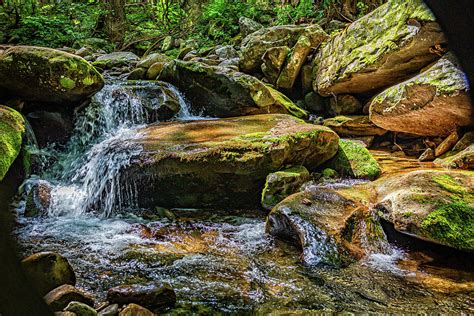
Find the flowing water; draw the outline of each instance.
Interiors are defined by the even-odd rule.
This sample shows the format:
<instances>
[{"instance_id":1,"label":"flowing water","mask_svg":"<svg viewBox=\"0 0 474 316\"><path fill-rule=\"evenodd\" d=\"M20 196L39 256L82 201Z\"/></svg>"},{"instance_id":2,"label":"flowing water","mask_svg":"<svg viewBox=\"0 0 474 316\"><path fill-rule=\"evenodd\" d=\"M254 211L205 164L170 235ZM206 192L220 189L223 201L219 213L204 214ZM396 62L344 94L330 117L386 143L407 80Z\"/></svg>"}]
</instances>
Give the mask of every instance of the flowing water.
<instances>
[{"instance_id":1,"label":"flowing water","mask_svg":"<svg viewBox=\"0 0 474 316\"><path fill-rule=\"evenodd\" d=\"M306 311L313 310L337 312L345 311L362 312L474 312L471 294L474 287L472 268L460 267L449 275L443 272L445 263L438 264L437 258L423 257L423 265L400 248L392 247L390 252L382 254L376 253L361 261L341 269L318 266L307 267L301 263L301 250L273 238L265 233L265 219L260 210L241 212L237 216L193 210L175 210L160 217L157 210L138 209L136 202L137 184L120 177L120 172L142 148L127 140L140 137L139 128L150 123L150 116L144 108L140 96L125 89L121 83L110 83L94 97L92 103L76 118L76 131L64 151L41 151L45 159L54 161L45 164L41 171L25 184L25 191L41 178L52 185L52 202L45 216L29 218L23 215L24 203L20 203L18 209L18 224L15 232L25 255L40 251L55 251L67 257L75 269L79 286L91 292L100 300L104 299L106 289L116 285L157 280L169 282L177 291L178 303L175 312L208 314L254 312L263 314L278 311ZM174 119L184 121L204 118L191 113L189 106L176 88L168 86L179 100L181 110ZM357 184L348 180L323 184L327 187L343 187Z\"/></svg>"}]
</instances>

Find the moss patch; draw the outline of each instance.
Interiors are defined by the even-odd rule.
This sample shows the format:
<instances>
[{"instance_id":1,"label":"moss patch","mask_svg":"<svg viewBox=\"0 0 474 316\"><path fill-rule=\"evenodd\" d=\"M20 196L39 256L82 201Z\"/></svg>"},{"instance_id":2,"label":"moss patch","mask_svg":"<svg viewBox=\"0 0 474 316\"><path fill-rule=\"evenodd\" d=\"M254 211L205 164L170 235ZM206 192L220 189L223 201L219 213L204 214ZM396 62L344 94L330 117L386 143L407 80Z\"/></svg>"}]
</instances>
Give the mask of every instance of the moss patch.
<instances>
[{"instance_id":1,"label":"moss patch","mask_svg":"<svg viewBox=\"0 0 474 316\"><path fill-rule=\"evenodd\" d=\"M10 108L0 105L0 181L3 180L11 165L17 157L20 152L23 137L25 130L24 119L20 113Z\"/></svg>"},{"instance_id":2,"label":"moss patch","mask_svg":"<svg viewBox=\"0 0 474 316\"><path fill-rule=\"evenodd\" d=\"M367 149L359 143L348 140L341 140L339 142L339 149L337 155L325 166L334 169L343 175L359 178L363 178L373 180L380 176L381 172L380 166Z\"/></svg>"}]
</instances>

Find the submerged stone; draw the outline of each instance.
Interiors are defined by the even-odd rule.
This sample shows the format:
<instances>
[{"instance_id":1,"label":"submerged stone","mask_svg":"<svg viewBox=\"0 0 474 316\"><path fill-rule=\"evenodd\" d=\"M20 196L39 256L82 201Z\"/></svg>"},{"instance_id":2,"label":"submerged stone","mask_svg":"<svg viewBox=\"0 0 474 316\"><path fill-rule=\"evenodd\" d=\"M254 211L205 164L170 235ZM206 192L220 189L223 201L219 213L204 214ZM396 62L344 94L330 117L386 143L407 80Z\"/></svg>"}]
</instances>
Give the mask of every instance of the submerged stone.
<instances>
[{"instance_id":1,"label":"submerged stone","mask_svg":"<svg viewBox=\"0 0 474 316\"><path fill-rule=\"evenodd\" d=\"M355 94L369 92L394 84L408 78L432 62L439 58L436 48L446 43L442 32L434 17L422 0L391 0L369 14L354 22L341 32L335 34L325 42L315 58L313 89L322 95L327 96L334 94Z\"/></svg>"},{"instance_id":2,"label":"submerged stone","mask_svg":"<svg viewBox=\"0 0 474 316\"><path fill-rule=\"evenodd\" d=\"M368 150L361 144L357 142L349 140L341 139L339 142L339 150L335 157L329 161L326 165L330 168L334 169L344 176L373 180L379 177L381 173L381 169L377 161L372 156Z\"/></svg>"},{"instance_id":3,"label":"submerged stone","mask_svg":"<svg viewBox=\"0 0 474 316\"><path fill-rule=\"evenodd\" d=\"M174 60L166 65L160 75L159 79L169 82L177 86L182 90L193 106L202 111L206 115L210 115L220 117L228 117L246 115L269 113L287 113L302 118L306 117L307 113L295 105L291 100L281 93L276 90L269 87L255 77L224 67L214 66L210 66L197 62L189 62Z\"/></svg>"},{"instance_id":4,"label":"submerged stone","mask_svg":"<svg viewBox=\"0 0 474 316\"><path fill-rule=\"evenodd\" d=\"M65 102L78 102L90 96L101 89L104 84L102 76L86 61L78 56L53 49L48 48L24 46L15 46L4 51L0 56L0 86L6 89L13 95L19 96L27 100L42 102L64 103Z\"/></svg>"},{"instance_id":5,"label":"submerged stone","mask_svg":"<svg viewBox=\"0 0 474 316\"><path fill-rule=\"evenodd\" d=\"M137 201L141 205L171 207L245 208L256 207L260 202L260 194L264 186L266 177L269 173L277 171L288 165L303 165L309 169L313 169L334 156L338 145L338 135L325 127L309 124L291 116L279 114L268 114L215 120L168 123L150 126L140 131L143 135L138 142L144 148L139 157L134 159L126 172L126 177L140 184Z\"/></svg>"},{"instance_id":6,"label":"submerged stone","mask_svg":"<svg viewBox=\"0 0 474 316\"><path fill-rule=\"evenodd\" d=\"M22 115L17 111L5 106L0 105L0 181L2 181L13 163L19 154L22 146L23 137L25 133L25 121Z\"/></svg>"},{"instance_id":7,"label":"submerged stone","mask_svg":"<svg viewBox=\"0 0 474 316\"><path fill-rule=\"evenodd\" d=\"M265 209L270 210L283 199L292 194L298 191L298 190L302 184L310 179L310 175L307 169L301 166L291 168L272 173L267 176L265 186L262 193L262 205Z\"/></svg>"},{"instance_id":8,"label":"submerged stone","mask_svg":"<svg viewBox=\"0 0 474 316\"><path fill-rule=\"evenodd\" d=\"M458 127L467 126L474 124L474 109L468 93L469 87L465 74L457 67L451 55L441 59L431 67L414 78L387 89L375 97L370 106L370 120L378 126L391 131L401 132L424 136L447 136Z\"/></svg>"},{"instance_id":9,"label":"submerged stone","mask_svg":"<svg viewBox=\"0 0 474 316\"><path fill-rule=\"evenodd\" d=\"M378 196L377 208L381 217L394 224L394 229L417 238L463 250L474 251L474 171L448 171L422 170L380 179L374 183Z\"/></svg>"},{"instance_id":10,"label":"submerged stone","mask_svg":"<svg viewBox=\"0 0 474 316\"><path fill-rule=\"evenodd\" d=\"M52 189L49 183L43 180L40 180L36 183L35 183L28 194L25 207L25 216L28 217L41 215L45 215L51 203L51 193Z\"/></svg>"},{"instance_id":11,"label":"submerged stone","mask_svg":"<svg viewBox=\"0 0 474 316\"><path fill-rule=\"evenodd\" d=\"M325 264L338 267L347 265L352 262L375 250L382 251L380 240L384 239L384 235L380 225L373 218L365 206L333 190L319 189L297 193L290 196L275 206L267 218L266 231L270 234L299 245L302 249L304 262L309 265Z\"/></svg>"}]
</instances>

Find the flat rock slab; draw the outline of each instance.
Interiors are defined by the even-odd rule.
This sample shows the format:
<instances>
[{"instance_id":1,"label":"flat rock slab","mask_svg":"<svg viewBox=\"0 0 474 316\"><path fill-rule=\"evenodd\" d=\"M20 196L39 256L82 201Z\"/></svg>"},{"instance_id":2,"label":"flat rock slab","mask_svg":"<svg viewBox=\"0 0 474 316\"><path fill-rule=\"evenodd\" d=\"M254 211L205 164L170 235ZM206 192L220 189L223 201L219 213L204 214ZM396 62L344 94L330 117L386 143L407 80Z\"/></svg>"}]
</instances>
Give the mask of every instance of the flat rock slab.
<instances>
[{"instance_id":1,"label":"flat rock slab","mask_svg":"<svg viewBox=\"0 0 474 316\"><path fill-rule=\"evenodd\" d=\"M288 165L303 165L311 170L333 157L337 153L339 139L336 133L325 127L309 124L291 116L282 114L266 114L217 120L167 123L149 126L140 131L143 135L136 140L143 148L142 153L133 160L127 171L136 183L140 183L138 193L138 204L142 206L226 208L253 208L259 205L260 195L264 186L266 177L269 173L277 171Z\"/></svg>"}]
</instances>

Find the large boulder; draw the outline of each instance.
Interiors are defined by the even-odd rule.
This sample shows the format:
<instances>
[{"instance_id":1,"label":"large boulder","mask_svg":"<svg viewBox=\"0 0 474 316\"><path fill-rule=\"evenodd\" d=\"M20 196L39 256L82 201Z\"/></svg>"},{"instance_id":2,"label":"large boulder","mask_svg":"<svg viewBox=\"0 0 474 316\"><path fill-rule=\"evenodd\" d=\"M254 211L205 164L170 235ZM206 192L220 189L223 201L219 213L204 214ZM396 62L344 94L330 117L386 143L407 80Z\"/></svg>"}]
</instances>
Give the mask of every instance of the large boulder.
<instances>
[{"instance_id":1,"label":"large boulder","mask_svg":"<svg viewBox=\"0 0 474 316\"><path fill-rule=\"evenodd\" d=\"M59 254L52 252L41 252L32 255L22 260L22 267L27 277L33 284L40 295L44 295L59 286L66 284L75 285L76 279L75 274L67 259Z\"/></svg>"},{"instance_id":2,"label":"large boulder","mask_svg":"<svg viewBox=\"0 0 474 316\"><path fill-rule=\"evenodd\" d=\"M147 69L157 62L166 62L170 61L170 58L160 53L153 53L143 58L135 65L138 67Z\"/></svg>"},{"instance_id":3,"label":"large boulder","mask_svg":"<svg viewBox=\"0 0 474 316\"><path fill-rule=\"evenodd\" d=\"M255 77L224 67L210 66L198 62L174 60L166 65L160 74L159 79L169 82L177 86L181 89L192 104L205 114L220 117L227 117L256 114L269 113L288 113L301 118L307 115L305 111L297 107L294 103L281 93L276 90L269 87Z\"/></svg>"},{"instance_id":4,"label":"large boulder","mask_svg":"<svg viewBox=\"0 0 474 316\"><path fill-rule=\"evenodd\" d=\"M9 91L11 95L19 96L23 99L42 102L62 103L67 102L71 103L78 102L90 96L101 89L104 84L102 76L86 61L78 56L57 50L48 48L24 46L16 46L5 50L0 56L0 86Z\"/></svg>"},{"instance_id":5,"label":"large boulder","mask_svg":"<svg viewBox=\"0 0 474 316\"><path fill-rule=\"evenodd\" d=\"M141 130L141 138L132 142L137 142L144 148L138 157L132 159L131 164L126 170L124 177L142 184L138 194L138 204L143 206L223 208L243 208L258 207L261 193L264 186L266 177L269 173L277 171L288 165L303 165L309 169L313 169L336 155L339 137L327 128L306 123L289 115L275 114L266 114L217 120L167 123L149 126Z\"/></svg>"},{"instance_id":6,"label":"large boulder","mask_svg":"<svg viewBox=\"0 0 474 316\"><path fill-rule=\"evenodd\" d=\"M2 181L13 163L19 154L21 149L23 137L25 132L25 121L22 115L18 112L8 107L0 105L0 181Z\"/></svg>"},{"instance_id":7,"label":"large boulder","mask_svg":"<svg viewBox=\"0 0 474 316\"><path fill-rule=\"evenodd\" d=\"M474 124L474 108L470 100L468 93L469 86L465 74L456 66L451 56L440 60L427 70L415 77L385 90L374 98L370 106L370 119L377 125L388 130L426 136L447 136L458 127Z\"/></svg>"},{"instance_id":8,"label":"large boulder","mask_svg":"<svg viewBox=\"0 0 474 316\"><path fill-rule=\"evenodd\" d=\"M353 261L361 258L369 253L384 251L381 241L384 237L382 229L363 204L334 190L318 188L310 191L301 192L291 195L274 207L267 219L266 228L267 233L299 245L302 249L302 257L304 262L309 265L325 264L336 266L344 266Z\"/></svg>"},{"instance_id":9,"label":"large boulder","mask_svg":"<svg viewBox=\"0 0 474 316\"><path fill-rule=\"evenodd\" d=\"M379 177L382 171L378 163L363 145L354 141L341 139L339 142L339 146L338 153L325 165L337 171L342 175L351 177L374 180Z\"/></svg>"},{"instance_id":10,"label":"large boulder","mask_svg":"<svg viewBox=\"0 0 474 316\"><path fill-rule=\"evenodd\" d=\"M269 48L280 46L284 46L293 47L299 39L301 35L305 35L309 40L312 47L316 47L323 41L326 39L327 35L319 25L286 25L260 29L243 39L241 46L241 57L239 67L243 72L250 73L258 72L262 63L262 57Z\"/></svg>"},{"instance_id":11,"label":"large boulder","mask_svg":"<svg viewBox=\"0 0 474 316\"><path fill-rule=\"evenodd\" d=\"M370 92L399 82L408 78L425 66L439 58L435 47L447 43L442 32L433 15L421 0L391 0L369 14L354 22L341 32L334 35L324 44L315 58L313 88L322 95L341 94L347 93L352 94Z\"/></svg>"},{"instance_id":12,"label":"large boulder","mask_svg":"<svg viewBox=\"0 0 474 316\"><path fill-rule=\"evenodd\" d=\"M403 233L425 240L463 250L474 251L474 172L468 171L447 171L421 170L379 179L374 184L377 191L377 208L381 217L393 224L395 229Z\"/></svg>"}]
</instances>

